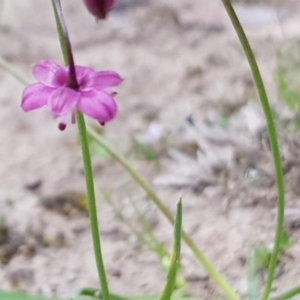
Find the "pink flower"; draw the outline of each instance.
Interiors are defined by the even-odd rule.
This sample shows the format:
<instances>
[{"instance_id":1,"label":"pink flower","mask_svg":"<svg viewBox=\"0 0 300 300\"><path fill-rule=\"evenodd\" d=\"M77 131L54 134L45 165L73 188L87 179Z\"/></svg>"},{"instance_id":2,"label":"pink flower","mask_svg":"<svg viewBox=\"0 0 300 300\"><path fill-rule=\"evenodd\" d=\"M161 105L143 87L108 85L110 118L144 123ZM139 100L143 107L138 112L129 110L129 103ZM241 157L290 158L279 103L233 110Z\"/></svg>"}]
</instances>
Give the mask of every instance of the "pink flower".
<instances>
[{"instance_id":1,"label":"pink flower","mask_svg":"<svg viewBox=\"0 0 300 300\"><path fill-rule=\"evenodd\" d=\"M47 105L51 115L55 118L63 118L63 121L60 125L60 129L64 129L66 125L65 119L75 123L74 111L77 109L86 115L97 120L102 124L106 123L115 117L117 110L117 106L114 98L115 94L109 91L109 88L119 85L123 79L116 73L112 71L96 71L91 68L79 66L75 66L76 75L79 87L75 89L68 87L69 67L62 67L53 62L46 60L41 60L33 69L33 75L40 82L27 86L23 92L21 106L24 111L30 111Z\"/></svg>"},{"instance_id":2,"label":"pink flower","mask_svg":"<svg viewBox=\"0 0 300 300\"><path fill-rule=\"evenodd\" d=\"M105 19L108 12L111 10L115 3L115 0L84 0L84 2L87 8L92 15L99 19Z\"/></svg>"}]
</instances>

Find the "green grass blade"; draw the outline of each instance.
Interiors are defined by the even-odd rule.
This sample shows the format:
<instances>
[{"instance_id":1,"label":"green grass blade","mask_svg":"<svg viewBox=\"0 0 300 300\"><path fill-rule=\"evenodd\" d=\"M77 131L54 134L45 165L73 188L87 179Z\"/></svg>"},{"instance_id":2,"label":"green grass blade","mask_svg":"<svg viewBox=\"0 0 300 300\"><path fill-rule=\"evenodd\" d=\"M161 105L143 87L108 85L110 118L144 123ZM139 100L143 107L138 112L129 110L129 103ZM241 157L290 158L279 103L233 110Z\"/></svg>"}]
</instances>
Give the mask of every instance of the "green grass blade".
<instances>
[{"instance_id":1,"label":"green grass blade","mask_svg":"<svg viewBox=\"0 0 300 300\"><path fill-rule=\"evenodd\" d=\"M250 249L248 260L248 267L249 273L248 277L249 283L248 282L249 288L249 299L252 300L258 300L259 298L258 288L257 279L257 270L256 257L254 249Z\"/></svg>"},{"instance_id":2,"label":"green grass blade","mask_svg":"<svg viewBox=\"0 0 300 300\"><path fill-rule=\"evenodd\" d=\"M161 296L159 300L170 300L176 283L176 277L180 262L181 244L182 222L182 206L181 199L177 205L177 210L174 229L174 240L173 249L171 257L171 262L167 278L167 281Z\"/></svg>"},{"instance_id":3,"label":"green grass blade","mask_svg":"<svg viewBox=\"0 0 300 300\"><path fill-rule=\"evenodd\" d=\"M286 300L291 299L296 296L300 294L300 286L298 286L280 295L276 296L273 298L270 299L272 300Z\"/></svg>"},{"instance_id":4,"label":"green grass blade","mask_svg":"<svg viewBox=\"0 0 300 300\"><path fill-rule=\"evenodd\" d=\"M116 217L126 225L133 235L135 235L139 242L144 246L157 255L160 260L161 264L163 270L167 272L170 266L170 259L171 255L164 246L155 236L153 232L151 227L138 207L131 197L129 197L130 203L133 207L135 212L138 216L138 220L141 226L145 230L142 232L138 231L135 226L130 223L127 218L112 200L108 193L104 189L100 189L101 192L104 199L112 208ZM176 290L184 291L186 286L185 280L183 276L177 275L175 287Z\"/></svg>"},{"instance_id":5,"label":"green grass blade","mask_svg":"<svg viewBox=\"0 0 300 300\"><path fill-rule=\"evenodd\" d=\"M86 299L88 300L99 299L103 299L103 298L99 289L91 288L92 287L88 287L86 288L85 288L78 290L72 300L82 300ZM129 299L115 294L111 294L110 292L110 299L113 300L127 300Z\"/></svg>"},{"instance_id":6,"label":"green grass blade","mask_svg":"<svg viewBox=\"0 0 300 300\"><path fill-rule=\"evenodd\" d=\"M0 290L0 300L68 300L66 299L53 298L49 298L38 296L34 296L22 293L6 291Z\"/></svg>"}]
</instances>

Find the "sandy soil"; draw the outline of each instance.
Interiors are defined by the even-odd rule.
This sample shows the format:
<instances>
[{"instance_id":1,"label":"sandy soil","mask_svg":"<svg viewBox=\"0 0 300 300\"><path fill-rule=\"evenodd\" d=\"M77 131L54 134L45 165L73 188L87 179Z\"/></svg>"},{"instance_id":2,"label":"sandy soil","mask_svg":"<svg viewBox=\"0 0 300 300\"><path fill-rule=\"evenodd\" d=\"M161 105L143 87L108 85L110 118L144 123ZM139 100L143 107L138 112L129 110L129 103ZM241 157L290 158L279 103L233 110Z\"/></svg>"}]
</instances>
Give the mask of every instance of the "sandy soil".
<instances>
[{"instance_id":1,"label":"sandy soil","mask_svg":"<svg viewBox=\"0 0 300 300\"><path fill-rule=\"evenodd\" d=\"M240 294L247 295L247 273L246 260L250 247L256 245L272 246L276 213L276 191L272 163L265 132L265 124L246 61L220 1L121 0L106 22L95 23L82 6L81 1L65 0L63 4L77 64L118 71L126 80L118 89L119 114L117 119L105 127L104 135L120 152L124 154L153 186L169 208L174 211L178 198L183 197L185 229ZM79 207L85 190L80 150L75 126L68 127L66 131L60 132L55 121L50 118L46 111L38 111L26 114L20 110L20 100L23 86L1 68L0 77L0 122L1 126L0 167L0 214L3 224L0 234L0 289L16 289L40 295L67 297L79 288L98 285L87 215ZM160 293L165 277L156 254L142 247L99 193L98 202L105 261L111 290L124 296L155 295ZM51 59L62 64L50 2L37 0L26 1L10 0L5 2L1 17L0 54L18 67L32 80L30 73L31 65L42 59ZM295 1L282 3L270 2L249 4L239 1L235 5L254 48L274 109L279 114L279 121L294 117L278 98L273 75L276 51L285 45L299 39L299 4ZM287 216L286 229L291 236L292 246L281 258L274 287L277 293L299 283L300 272L296 262L300 259L299 204L299 137L279 127L287 184ZM128 201L131 197L144 213L157 236L169 250L172 243L172 229L143 193L124 171L111 159L94 155L95 174L97 185L105 190L134 224L138 222ZM188 294L206 299L216 298L219 292L184 245L182 256ZM158 157L155 161L147 161L133 144L133 139L152 146Z\"/></svg>"}]
</instances>

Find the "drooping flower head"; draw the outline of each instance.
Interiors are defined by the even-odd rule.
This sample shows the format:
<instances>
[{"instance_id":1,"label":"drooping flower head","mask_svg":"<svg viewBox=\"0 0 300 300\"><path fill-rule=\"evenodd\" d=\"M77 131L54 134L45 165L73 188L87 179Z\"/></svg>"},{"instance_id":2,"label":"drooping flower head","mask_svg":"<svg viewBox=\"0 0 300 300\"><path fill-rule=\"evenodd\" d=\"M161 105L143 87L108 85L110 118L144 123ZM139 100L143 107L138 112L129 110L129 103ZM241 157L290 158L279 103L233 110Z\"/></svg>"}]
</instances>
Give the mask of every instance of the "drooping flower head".
<instances>
[{"instance_id":1,"label":"drooping flower head","mask_svg":"<svg viewBox=\"0 0 300 300\"><path fill-rule=\"evenodd\" d=\"M115 3L115 0L84 0L85 5L91 14L95 16L96 18L101 19L105 19L107 15L107 13L111 10Z\"/></svg>"},{"instance_id":2,"label":"drooping flower head","mask_svg":"<svg viewBox=\"0 0 300 300\"><path fill-rule=\"evenodd\" d=\"M103 124L111 120L115 117L117 110L117 106L114 98L115 93L111 92L110 88L118 85L122 82L122 78L115 72L111 71L96 71L89 67L75 66L75 70L78 84L78 88L75 89L68 86L69 71L69 67L62 67L53 62L46 60L41 60L33 69L33 75L39 82L30 85L23 91L21 107L25 112L30 111L44 106L48 106L49 111L52 116L61 120L59 128L63 130L68 122L75 123L75 109Z\"/></svg>"}]
</instances>

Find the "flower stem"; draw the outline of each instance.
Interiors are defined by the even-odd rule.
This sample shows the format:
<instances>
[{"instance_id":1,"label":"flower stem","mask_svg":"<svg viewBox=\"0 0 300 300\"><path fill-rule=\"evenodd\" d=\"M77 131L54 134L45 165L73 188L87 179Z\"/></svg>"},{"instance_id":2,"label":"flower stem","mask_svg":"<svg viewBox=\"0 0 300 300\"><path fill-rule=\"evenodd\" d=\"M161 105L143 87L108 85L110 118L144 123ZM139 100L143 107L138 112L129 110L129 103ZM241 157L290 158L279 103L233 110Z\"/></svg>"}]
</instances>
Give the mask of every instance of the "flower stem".
<instances>
[{"instance_id":1,"label":"flower stem","mask_svg":"<svg viewBox=\"0 0 300 300\"><path fill-rule=\"evenodd\" d=\"M67 86L74 89L77 89L79 85L78 84L76 75L75 66L72 49L71 43L69 37L67 28L66 24L64 20L63 13L61 5L60 0L52 0L52 4L54 12L57 29L58 34L62 52L64 59L66 65L69 66L69 73L68 77Z\"/></svg>"},{"instance_id":2,"label":"flower stem","mask_svg":"<svg viewBox=\"0 0 300 300\"><path fill-rule=\"evenodd\" d=\"M103 300L110 300L110 297L106 275L103 259L99 228L98 222L96 201L94 183L92 165L88 142L87 133L84 117L77 109L76 114L76 118L78 129L81 146L84 167L89 210L90 223L93 242L95 259L100 283ZM60 0L52 0L53 7L61 49L64 58L65 64L69 66L69 74L68 87L76 89L78 86L71 44L70 42L66 25L64 21Z\"/></svg>"},{"instance_id":3,"label":"flower stem","mask_svg":"<svg viewBox=\"0 0 300 300\"><path fill-rule=\"evenodd\" d=\"M87 128L87 132L90 137L102 147L109 152L112 157L119 163L144 190L148 196L167 219L172 225L172 227L175 222L174 217L168 208L164 205L162 201L151 187L130 164L125 158L116 151L99 135L91 128ZM223 291L230 300L237 300L241 298L235 293L232 287L228 284L226 280L216 269L197 246L189 235L182 230L182 238L188 246L193 253L196 258L202 265L211 277Z\"/></svg>"},{"instance_id":4,"label":"flower stem","mask_svg":"<svg viewBox=\"0 0 300 300\"><path fill-rule=\"evenodd\" d=\"M87 191L89 209L89 213L91 226L92 237L93 239L94 251L100 283L101 283L102 296L104 300L109 300L110 298L105 269L103 260L99 229L98 222L96 202L94 185L93 174L90 152L88 142L86 127L84 117L77 109L76 114L76 118L79 134L81 145L83 160L85 175Z\"/></svg>"},{"instance_id":5,"label":"flower stem","mask_svg":"<svg viewBox=\"0 0 300 300\"><path fill-rule=\"evenodd\" d=\"M274 240L274 247L269 264L267 281L263 295L261 300L267 300L270 294L274 278L278 258L280 250L280 240L283 232L284 220L285 198L285 193L284 178L282 169L281 156L278 142L277 133L271 109L262 78L254 55L248 40L236 14L231 4L231 0L222 0L226 10L237 34L246 56L251 69L260 99L262 108L265 115L269 137L276 177L278 199L277 204L278 208L276 232Z\"/></svg>"}]
</instances>

